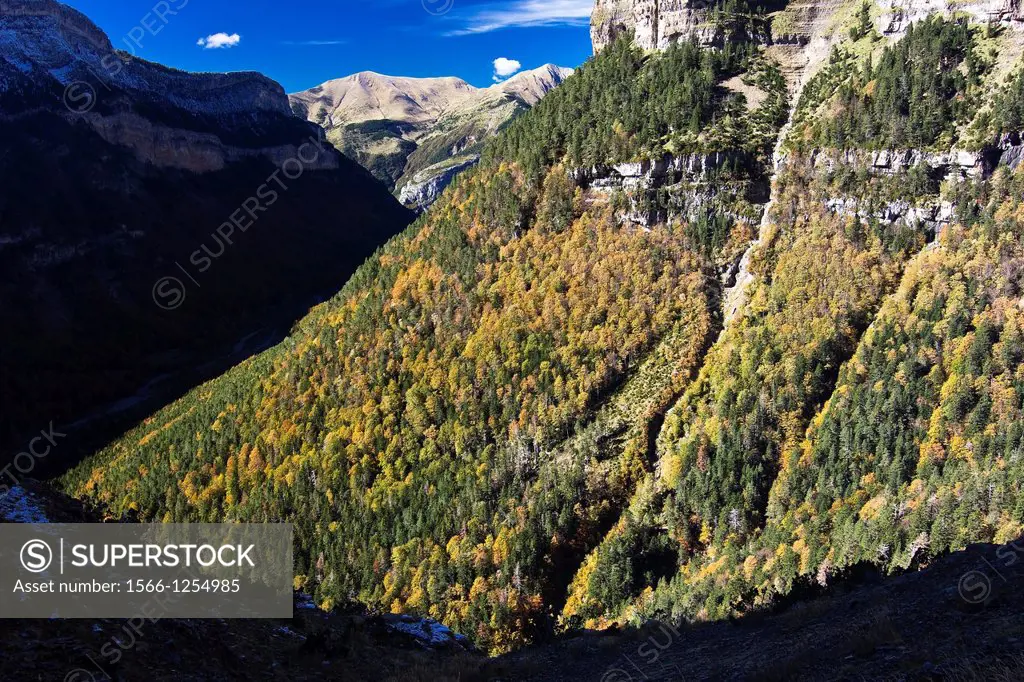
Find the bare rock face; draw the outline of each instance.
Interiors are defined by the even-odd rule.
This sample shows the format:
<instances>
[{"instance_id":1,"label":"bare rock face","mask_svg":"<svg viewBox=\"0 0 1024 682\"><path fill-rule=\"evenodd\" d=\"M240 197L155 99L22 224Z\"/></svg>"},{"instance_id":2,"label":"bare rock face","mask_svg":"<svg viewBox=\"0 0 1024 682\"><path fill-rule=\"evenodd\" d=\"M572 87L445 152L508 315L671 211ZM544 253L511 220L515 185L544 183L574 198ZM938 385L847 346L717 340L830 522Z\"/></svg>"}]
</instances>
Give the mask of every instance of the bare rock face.
<instances>
[{"instance_id":1,"label":"bare rock face","mask_svg":"<svg viewBox=\"0 0 1024 682\"><path fill-rule=\"evenodd\" d=\"M704 45L721 45L725 36L710 22L710 14L715 3L704 0L596 0L591 20L591 36L595 53L599 52L621 35L632 31L635 45L644 50L662 50L683 39L692 38ZM828 56L831 45L829 33L835 11L843 4L843 0L792 0L778 14L781 20L769 30L766 24L763 34L749 38L767 44L769 51L779 64L792 90L798 90L806 73Z\"/></svg>"},{"instance_id":2,"label":"bare rock face","mask_svg":"<svg viewBox=\"0 0 1024 682\"><path fill-rule=\"evenodd\" d=\"M95 105L100 104L104 94L113 94L117 91L130 92L134 95L170 100L172 104L194 113L215 115L255 111L287 114L290 110L284 89L271 79L254 72L192 74L152 63L115 49L105 34L81 13L54 0L0 0L0 73L32 76L34 80L52 80L51 84L63 88L75 83L96 91ZM75 113L87 113L84 97L81 103L72 102L71 110ZM9 88L15 79L5 79L1 82Z\"/></svg>"},{"instance_id":3,"label":"bare rock face","mask_svg":"<svg viewBox=\"0 0 1024 682\"><path fill-rule=\"evenodd\" d=\"M835 13L844 5L843 0L792 0L776 17L772 25L771 45L768 49L769 54L776 60L793 93L798 93L820 65L827 60L832 47L842 36L834 28Z\"/></svg>"},{"instance_id":4,"label":"bare rock face","mask_svg":"<svg viewBox=\"0 0 1024 682\"><path fill-rule=\"evenodd\" d=\"M84 15L68 6L49 0L0 0L0 14L6 23L17 24L30 30L33 26L51 31L60 36L70 45L85 43L89 44L93 50L100 52L112 52L113 48L107 36ZM40 24L38 20L45 17L51 20L48 24Z\"/></svg>"},{"instance_id":5,"label":"bare rock face","mask_svg":"<svg viewBox=\"0 0 1024 682\"><path fill-rule=\"evenodd\" d=\"M1011 170L1016 170L1024 160L1024 136L1020 133L1011 133L1001 136L998 142L998 148L1000 152L999 164L1008 166Z\"/></svg>"},{"instance_id":6,"label":"bare rock face","mask_svg":"<svg viewBox=\"0 0 1024 682\"><path fill-rule=\"evenodd\" d=\"M634 31L634 41L639 48L646 50L664 49L677 40L691 36L705 43L713 42L714 30L707 22L710 3L705 0L596 0L591 22L591 34L595 54L629 30Z\"/></svg>"},{"instance_id":7,"label":"bare rock face","mask_svg":"<svg viewBox=\"0 0 1024 682\"><path fill-rule=\"evenodd\" d=\"M722 36L709 20L709 12L714 3L703 0L596 0L591 20L591 36L595 54L624 34L632 31L636 46L644 50L663 50L678 40L691 37L706 45L721 44ZM792 0L772 14L773 18L770 34L757 39L768 43L768 51L778 63L792 91L799 91L802 85L827 58L832 46L844 36L836 23L836 14L844 5L844 0ZM889 0L878 3L882 10L877 26L878 31L891 38L899 38L911 23L920 20L933 13L948 14L955 12L966 14L976 23L998 23L1016 30L1024 30L1024 13L1021 0Z\"/></svg>"},{"instance_id":8,"label":"bare rock face","mask_svg":"<svg viewBox=\"0 0 1024 682\"><path fill-rule=\"evenodd\" d=\"M476 155L441 163L427 168L414 174L410 181L402 187L399 193L399 200L403 205L413 208L418 211L424 211L437 200L443 192L454 180L458 174L476 165L480 157Z\"/></svg>"},{"instance_id":9,"label":"bare rock face","mask_svg":"<svg viewBox=\"0 0 1024 682\"><path fill-rule=\"evenodd\" d=\"M322 136L312 134L297 144L287 144L253 148L228 146L215 134L159 125L141 116L131 113L109 115L89 115L87 121L100 136L109 143L131 149L138 160L160 168L171 168L203 173L223 170L231 164L254 158L264 158L279 167L290 159L311 158L311 162L303 163L303 170L335 170L340 167L341 157L327 146ZM299 150L308 142L329 152L314 154L308 149Z\"/></svg>"},{"instance_id":10,"label":"bare rock face","mask_svg":"<svg viewBox=\"0 0 1024 682\"><path fill-rule=\"evenodd\" d=\"M893 0L886 8L880 23L880 31L891 37L900 37L905 33L910 24L921 20L934 13L947 14L953 11L969 17L972 22L987 24L992 23L1001 23L1012 28L1022 28L1021 19L1020 0L964 0L953 3L942 0Z\"/></svg>"}]
</instances>

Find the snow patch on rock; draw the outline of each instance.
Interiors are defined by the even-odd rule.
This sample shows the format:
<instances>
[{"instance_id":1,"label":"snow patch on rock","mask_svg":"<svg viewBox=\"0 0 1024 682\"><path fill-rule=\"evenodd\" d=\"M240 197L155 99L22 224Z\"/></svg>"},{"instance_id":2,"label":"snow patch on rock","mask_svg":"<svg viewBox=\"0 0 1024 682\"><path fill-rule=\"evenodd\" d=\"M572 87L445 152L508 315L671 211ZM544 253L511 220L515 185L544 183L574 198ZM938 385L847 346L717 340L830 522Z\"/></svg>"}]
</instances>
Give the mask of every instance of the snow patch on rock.
<instances>
[{"instance_id":1,"label":"snow patch on rock","mask_svg":"<svg viewBox=\"0 0 1024 682\"><path fill-rule=\"evenodd\" d=\"M454 632L446 626L432 619L419 619L405 615L389 615L383 617L385 625L389 631L406 634L416 639L418 643L426 648L433 649L454 646L461 648L471 648L468 638Z\"/></svg>"}]
</instances>

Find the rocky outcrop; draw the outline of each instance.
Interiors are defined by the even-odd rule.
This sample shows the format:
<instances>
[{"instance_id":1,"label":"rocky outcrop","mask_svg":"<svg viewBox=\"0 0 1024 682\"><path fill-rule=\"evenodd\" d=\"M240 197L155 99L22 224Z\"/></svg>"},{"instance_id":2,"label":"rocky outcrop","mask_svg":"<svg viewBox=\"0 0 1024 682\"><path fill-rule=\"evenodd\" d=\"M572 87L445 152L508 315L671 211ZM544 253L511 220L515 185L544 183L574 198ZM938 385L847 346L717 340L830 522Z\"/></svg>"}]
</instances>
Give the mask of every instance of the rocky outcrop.
<instances>
[{"instance_id":1,"label":"rocky outcrop","mask_svg":"<svg viewBox=\"0 0 1024 682\"><path fill-rule=\"evenodd\" d=\"M591 22L591 35L595 54L626 32L633 31L635 45L646 50L664 49L677 40L691 36L705 44L711 44L720 38L718 30L709 20L712 3L701 0L596 0ZM902 35L910 24L934 13L962 12L978 23L998 22L1019 28L1024 20L1020 0L968 0L952 3L947 0L893 0L880 4L883 10L878 26L882 33L892 36ZM796 0L785 5L776 15L771 34L770 44L806 46L815 38L832 32L834 11L843 4L840 0Z\"/></svg>"},{"instance_id":2,"label":"rocky outcrop","mask_svg":"<svg viewBox=\"0 0 1024 682\"><path fill-rule=\"evenodd\" d=\"M628 203L619 216L620 221L650 229L656 225L675 219L692 219L725 210L725 202L719 201L720 197L736 191L735 183L715 177L718 172L745 171L753 167L754 161L748 154L737 152L715 152L707 154L666 155L660 159L573 170L570 174L575 183L585 188L592 199L596 196L610 197L619 193ZM751 222L751 217L729 212L730 219ZM744 187L741 193L749 193L749 188ZM746 185L746 180L737 184Z\"/></svg>"},{"instance_id":3,"label":"rocky outcrop","mask_svg":"<svg viewBox=\"0 0 1024 682\"><path fill-rule=\"evenodd\" d=\"M879 23L879 28L882 33L891 37L899 37L905 33L910 24L921 20L934 13L947 14L953 11L960 15L967 16L972 22L984 24L1000 23L1009 27L1020 29L1024 27L1019 0L965 0L953 3L943 0L894 0L883 5L884 11Z\"/></svg>"},{"instance_id":4,"label":"rocky outcrop","mask_svg":"<svg viewBox=\"0 0 1024 682\"><path fill-rule=\"evenodd\" d=\"M136 114L117 114L109 116L92 115L88 122L105 141L129 148L140 161L162 168L174 168L203 173L222 170L231 164L254 158L264 158L279 167L290 159L299 159L301 144L277 145L254 149L224 145L216 134L204 133L158 125ZM303 149L301 157L313 159L302 164L303 170L337 170L340 165L340 157L332 148L328 154L320 151L329 149L325 140L312 135L304 142L315 145L318 149Z\"/></svg>"},{"instance_id":5,"label":"rocky outcrop","mask_svg":"<svg viewBox=\"0 0 1024 682\"><path fill-rule=\"evenodd\" d=\"M1000 152L999 164L1007 166L1012 170L1016 170L1024 158L1024 134L1020 133L1010 133L1001 136L997 143L996 147Z\"/></svg>"},{"instance_id":6,"label":"rocky outcrop","mask_svg":"<svg viewBox=\"0 0 1024 682\"><path fill-rule=\"evenodd\" d=\"M113 48L107 36L86 16L70 7L51 0L0 0L0 14L5 24L16 22L20 19L25 20L22 26L31 26L41 18L45 17L51 20L50 26L69 44L88 43L95 51L113 52Z\"/></svg>"},{"instance_id":7,"label":"rocky outcrop","mask_svg":"<svg viewBox=\"0 0 1024 682\"><path fill-rule=\"evenodd\" d=\"M811 161L817 167L831 170L840 165L850 165L864 167L876 174L899 175L916 166L924 166L936 173L945 175L947 179L977 178L988 177L999 165L1016 169L1024 156L1024 144L1021 133L1011 133L1004 135L981 151L972 151L955 149L943 152L931 152L912 149L896 150L883 150L870 152L850 150L818 150L811 155Z\"/></svg>"},{"instance_id":8,"label":"rocky outcrop","mask_svg":"<svg viewBox=\"0 0 1024 682\"><path fill-rule=\"evenodd\" d=\"M730 166L749 164L752 160L747 154L736 152L713 152L708 154L693 154L678 156L667 155L659 160L618 164L612 167L613 172L624 178L646 178L655 179L673 175L691 178L702 177Z\"/></svg>"},{"instance_id":9,"label":"rocky outcrop","mask_svg":"<svg viewBox=\"0 0 1024 682\"><path fill-rule=\"evenodd\" d=\"M778 64L789 85L790 92L798 93L804 84L815 72L818 66L827 60L832 47L839 37L834 25L835 14L844 4L844 0L792 0L773 18L771 29L771 43L767 49L768 53Z\"/></svg>"},{"instance_id":10,"label":"rocky outcrop","mask_svg":"<svg viewBox=\"0 0 1024 682\"><path fill-rule=\"evenodd\" d=\"M932 170L961 177L979 177L986 174L992 170L990 162L984 153L961 150L952 150L945 152L931 152L914 149L869 151L857 150L817 150L811 154L810 162L816 167L831 171L841 165L864 167L877 174L894 175L902 174L916 166L925 166Z\"/></svg>"},{"instance_id":11,"label":"rocky outcrop","mask_svg":"<svg viewBox=\"0 0 1024 682\"><path fill-rule=\"evenodd\" d=\"M395 635L409 637L419 647L429 650L440 650L475 651L475 648L466 636L455 632L444 625L433 619L422 619L407 615L393 614L386 614L380 617L381 621L388 632Z\"/></svg>"},{"instance_id":12,"label":"rocky outcrop","mask_svg":"<svg viewBox=\"0 0 1024 682\"><path fill-rule=\"evenodd\" d=\"M115 49L105 34L81 13L54 0L0 0L0 72L31 77L37 87L44 85L58 86L62 95L66 87L76 83L83 87L75 93L69 93L69 112L84 114L104 105L109 106L117 96L129 93L135 98L161 100L192 113L216 116L256 112L286 115L290 110L287 96L280 85L263 75L253 72L192 74L152 63ZM94 94L93 99L87 102L86 93ZM9 87L13 79L5 79Z\"/></svg>"},{"instance_id":13,"label":"rocky outcrop","mask_svg":"<svg viewBox=\"0 0 1024 682\"><path fill-rule=\"evenodd\" d=\"M591 22L591 36L595 54L627 31L633 31L635 45L646 50L665 49L675 41L691 36L707 45L715 40L716 30L708 21L711 3L701 0L596 0Z\"/></svg>"},{"instance_id":14,"label":"rocky outcrop","mask_svg":"<svg viewBox=\"0 0 1024 682\"><path fill-rule=\"evenodd\" d=\"M692 37L706 45L721 44L723 31L711 21L710 10L715 4L704 0L596 0L591 20L591 36L595 54L626 32L632 32L637 46L645 50L661 50L681 39ZM768 50L778 63L792 90L798 90L801 83L828 57L831 47L844 35L835 22L836 12L844 6L844 0L792 0L773 14L769 34L755 39L768 45ZM909 25L933 13L948 14L954 12L968 15L973 21L981 23L1000 23L1015 29L1024 29L1024 14L1020 0L964 0L953 3L946 0L893 0L878 3L882 9L876 28L884 35L895 38L901 36Z\"/></svg>"},{"instance_id":15,"label":"rocky outcrop","mask_svg":"<svg viewBox=\"0 0 1024 682\"><path fill-rule=\"evenodd\" d=\"M730 167L750 165L753 161L750 155L742 152L721 151L704 154L664 155L661 159L632 162L574 170L572 174L575 181L580 184L604 183L624 186L665 184L666 180L674 177L676 181L687 179L693 180L705 177L712 173Z\"/></svg>"},{"instance_id":16,"label":"rocky outcrop","mask_svg":"<svg viewBox=\"0 0 1024 682\"><path fill-rule=\"evenodd\" d=\"M423 170L415 174L409 183L401 187L399 194L399 199L402 204L422 212L432 204L454 180L458 174L476 165L481 157L474 155L455 163L447 162Z\"/></svg>"},{"instance_id":17,"label":"rocky outcrop","mask_svg":"<svg viewBox=\"0 0 1024 682\"><path fill-rule=\"evenodd\" d=\"M314 128L295 129L290 137L296 141L290 144L272 144L262 147L254 140L235 145L225 144L224 135L217 132L204 132L205 126L199 129L165 125L156 120L131 112L108 114L90 113L65 117L74 125L86 125L107 142L130 150L139 161L160 168L178 169L200 174L223 170L232 164L252 159L261 159L277 166L302 157L302 170L338 170L343 158L325 139L322 132ZM15 121L23 115L6 116L0 113L0 121Z\"/></svg>"},{"instance_id":18,"label":"rocky outcrop","mask_svg":"<svg viewBox=\"0 0 1024 682\"><path fill-rule=\"evenodd\" d=\"M950 202L937 200L926 200L922 205L914 205L904 200L888 202L880 206L870 206L854 198L832 197L825 202L826 208L833 213L851 217L857 217L863 220L877 220L880 224L890 225L901 221L911 226L928 230L932 234L936 234L942 226L947 225L952 221L954 214L954 207Z\"/></svg>"}]
</instances>

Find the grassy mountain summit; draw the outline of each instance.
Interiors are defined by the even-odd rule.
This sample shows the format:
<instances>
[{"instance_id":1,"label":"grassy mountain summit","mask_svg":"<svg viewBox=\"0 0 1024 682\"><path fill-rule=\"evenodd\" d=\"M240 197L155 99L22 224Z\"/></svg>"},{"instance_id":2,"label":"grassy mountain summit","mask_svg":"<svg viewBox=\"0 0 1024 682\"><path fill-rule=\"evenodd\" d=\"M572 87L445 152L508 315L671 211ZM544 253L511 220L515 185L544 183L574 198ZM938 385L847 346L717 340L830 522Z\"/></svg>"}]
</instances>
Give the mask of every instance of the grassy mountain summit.
<instances>
[{"instance_id":1,"label":"grassy mountain summit","mask_svg":"<svg viewBox=\"0 0 1024 682\"><path fill-rule=\"evenodd\" d=\"M572 70L548 64L530 71L521 72L488 88L477 88L458 78L419 78L395 77L366 72L335 80L290 96L292 108L300 116L324 127L330 141L351 158L357 161L399 194L404 204L422 209L432 203L459 171L476 163L484 143L515 118L532 107L571 74Z\"/></svg>"},{"instance_id":2,"label":"grassy mountain summit","mask_svg":"<svg viewBox=\"0 0 1024 682\"><path fill-rule=\"evenodd\" d=\"M313 310L288 340L160 411L63 478L66 489L110 508L159 520L292 520L298 528L297 583L327 607L353 599L381 609L436 617L491 651L505 651L564 627L602 626L616 620L721 618L773 601L812 580L825 585L861 561L897 571L973 541L1006 540L1022 530L1018 456L1024 393L1019 358L1021 183L1011 131L992 132L979 153L957 146L968 132L1004 126L981 114L987 100L1015 102L1016 70L995 78L1009 29L987 30L956 18L927 18L889 39L870 25L828 34L833 44L790 98L782 71L760 43L766 21L757 9L731 2L709 16L727 39L714 49L683 39L652 53L637 48L626 31L484 148L480 165L460 177L414 225L379 250L332 300Z\"/></svg>"}]
</instances>

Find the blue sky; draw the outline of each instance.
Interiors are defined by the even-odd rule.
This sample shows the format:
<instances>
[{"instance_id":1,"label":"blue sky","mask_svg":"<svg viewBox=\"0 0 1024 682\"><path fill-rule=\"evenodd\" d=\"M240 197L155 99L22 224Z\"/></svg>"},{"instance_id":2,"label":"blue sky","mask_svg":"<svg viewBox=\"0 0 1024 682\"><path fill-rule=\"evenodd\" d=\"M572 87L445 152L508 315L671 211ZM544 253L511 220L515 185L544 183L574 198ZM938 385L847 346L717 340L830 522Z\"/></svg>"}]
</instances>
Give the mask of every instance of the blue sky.
<instances>
[{"instance_id":1,"label":"blue sky","mask_svg":"<svg viewBox=\"0 0 1024 682\"><path fill-rule=\"evenodd\" d=\"M514 69L517 61L524 70L551 63L574 68L591 54L588 24L591 0L62 0L89 16L108 34L115 46L147 59L190 71L259 71L279 81L290 92L306 89L330 79L365 70L401 76L458 76L480 87L495 80L495 59L503 58L504 73Z\"/></svg>"}]
</instances>

